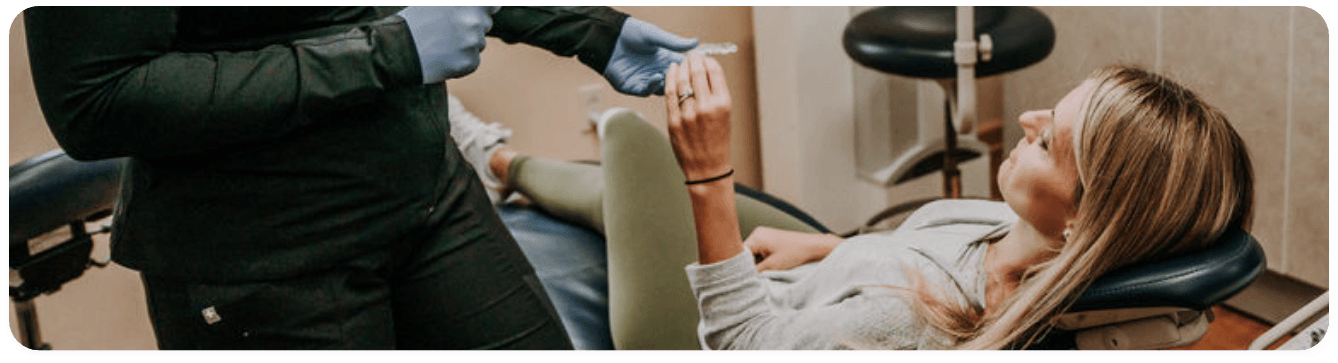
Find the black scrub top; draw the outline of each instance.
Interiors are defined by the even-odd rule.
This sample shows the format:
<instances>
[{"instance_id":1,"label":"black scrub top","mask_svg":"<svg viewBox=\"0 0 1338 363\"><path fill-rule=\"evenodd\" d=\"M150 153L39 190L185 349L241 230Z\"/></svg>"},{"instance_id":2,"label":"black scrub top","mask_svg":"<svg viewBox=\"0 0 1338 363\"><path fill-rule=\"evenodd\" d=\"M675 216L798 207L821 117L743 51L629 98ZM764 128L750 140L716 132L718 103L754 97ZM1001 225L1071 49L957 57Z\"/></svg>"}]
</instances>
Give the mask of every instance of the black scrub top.
<instances>
[{"instance_id":1,"label":"black scrub top","mask_svg":"<svg viewBox=\"0 0 1338 363\"><path fill-rule=\"evenodd\" d=\"M323 269L356 255L403 241L411 230L423 227L454 175L466 167L449 136L444 84L424 85L412 37L397 8L93 7L36 7L24 12L33 77L42 110L56 139L70 156L81 160L130 157L114 220L111 255L118 263L148 274L185 280L223 282L287 277ZM490 36L535 45L562 56L573 56L602 74L626 15L604 7L505 7L495 14Z\"/></svg>"}]
</instances>

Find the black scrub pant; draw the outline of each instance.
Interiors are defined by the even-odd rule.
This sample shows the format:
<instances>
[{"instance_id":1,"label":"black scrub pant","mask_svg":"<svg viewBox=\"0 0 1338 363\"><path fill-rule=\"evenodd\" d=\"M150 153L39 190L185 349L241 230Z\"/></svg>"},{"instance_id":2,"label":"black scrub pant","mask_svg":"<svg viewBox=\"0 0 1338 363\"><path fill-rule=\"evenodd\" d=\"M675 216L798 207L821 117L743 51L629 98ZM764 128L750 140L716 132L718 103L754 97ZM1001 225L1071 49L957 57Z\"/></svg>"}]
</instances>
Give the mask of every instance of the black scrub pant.
<instances>
[{"instance_id":1,"label":"black scrub pant","mask_svg":"<svg viewBox=\"0 0 1338 363\"><path fill-rule=\"evenodd\" d=\"M373 251L325 271L280 280L227 284L208 284L173 280L171 276L143 276L152 323L161 349L572 349L572 345L535 272L491 206L477 178L468 166L457 171L444 198L431 213L442 213L436 223L381 251Z\"/></svg>"}]
</instances>

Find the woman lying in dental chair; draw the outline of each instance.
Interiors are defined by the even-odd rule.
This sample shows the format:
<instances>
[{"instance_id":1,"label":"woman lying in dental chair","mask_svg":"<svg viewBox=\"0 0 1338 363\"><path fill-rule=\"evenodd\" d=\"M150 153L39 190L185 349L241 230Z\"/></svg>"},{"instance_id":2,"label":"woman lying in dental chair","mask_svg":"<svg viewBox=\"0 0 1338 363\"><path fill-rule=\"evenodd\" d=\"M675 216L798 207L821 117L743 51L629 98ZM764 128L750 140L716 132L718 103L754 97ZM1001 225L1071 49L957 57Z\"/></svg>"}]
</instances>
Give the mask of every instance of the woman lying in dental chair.
<instances>
[{"instance_id":1,"label":"woman lying in dental chair","mask_svg":"<svg viewBox=\"0 0 1338 363\"><path fill-rule=\"evenodd\" d=\"M1233 225L1247 226L1252 212L1252 171L1245 145L1222 114L1182 87L1158 75L1130 67L1098 70L1049 110L1026 112L1018 119L1026 133L997 175L1004 202L946 200L922 207L895 231L843 239L818 233L801 221L734 192L729 142L730 97L724 74L716 61L696 55L667 71L665 104L669 121L669 139L627 110L607 111L597 124L602 144L602 167L521 156L497 143L472 154L472 162L492 184L521 192L551 214L604 232L608 243L611 324L621 349L649 346L649 341L679 339L694 327L701 344L712 349L994 349L1027 347L1046 332L1050 319L1058 315L1099 275L1134 262L1158 259L1202 248Z\"/></svg>"}]
</instances>

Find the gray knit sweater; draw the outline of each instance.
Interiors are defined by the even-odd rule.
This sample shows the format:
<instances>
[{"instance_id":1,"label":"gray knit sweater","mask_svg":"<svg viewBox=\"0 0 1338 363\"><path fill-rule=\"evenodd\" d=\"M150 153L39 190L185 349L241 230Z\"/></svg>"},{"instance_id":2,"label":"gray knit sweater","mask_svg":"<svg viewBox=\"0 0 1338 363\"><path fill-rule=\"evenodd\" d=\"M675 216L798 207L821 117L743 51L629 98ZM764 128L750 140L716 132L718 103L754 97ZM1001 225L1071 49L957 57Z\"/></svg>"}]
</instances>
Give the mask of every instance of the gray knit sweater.
<instances>
[{"instance_id":1,"label":"gray knit sweater","mask_svg":"<svg viewBox=\"0 0 1338 363\"><path fill-rule=\"evenodd\" d=\"M914 283L908 272L919 274L930 291L957 304L979 307L984 305L985 277L983 266L987 244L982 241L1005 233L1018 218L1005 203L974 200L951 200L931 203L918 210L894 231L856 236L841 243L825 259L789 270L758 273L749 250L730 259L707 265L691 264L686 269L701 315L698 331L703 347L711 349L841 349L845 348L930 349L947 347L950 340L917 317L908 302L914 299Z\"/></svg>"}]
</instances>

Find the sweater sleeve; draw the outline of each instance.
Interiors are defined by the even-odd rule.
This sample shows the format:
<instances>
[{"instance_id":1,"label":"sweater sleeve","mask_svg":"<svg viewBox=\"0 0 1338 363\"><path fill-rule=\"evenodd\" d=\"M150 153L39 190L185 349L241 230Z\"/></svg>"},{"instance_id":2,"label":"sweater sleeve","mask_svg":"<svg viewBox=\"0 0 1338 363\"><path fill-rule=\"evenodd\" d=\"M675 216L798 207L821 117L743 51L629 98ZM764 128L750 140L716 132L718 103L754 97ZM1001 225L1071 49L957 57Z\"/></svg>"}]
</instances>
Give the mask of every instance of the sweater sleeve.
<instances>
[{"instance_id":1,"label":"sweater sleeve","mask_svg":"<svg viewBox=\"0 0 1338 363\"><path fill-rule=\"evenodd\" d=\"M36 7L24 12L32 71L40 106L57 141L75 159L94 159L125 156L154 157L179 156L243 143L277 138L328 113L369 102L388 87L418 84L421 78L411 37L401 18L394 16L335 35L269 45L261 48L224 51L183 51L176 48L177 9L156 7L103 8L99 7Z\"/></svg>"},{"instance_id":2,"label":"sweater sleeve","mask_svg":"<svg viewBox=\"0 0 1338 363\"><path fill-rule=\"evenodd\" d=\"M693 291L698 301L701 318L698 330L703 343L711 349L782 349L917 348L919 339L906 339L919 336L923 333L915 331L915 318L909 314L910 309L888 289L872 287L833 304L795 309L779 307L769 303L763 280L755 270L751 252L746 251L730 259L707 265L693 264L686 268Z\"/></svg>"}]
</instances>

